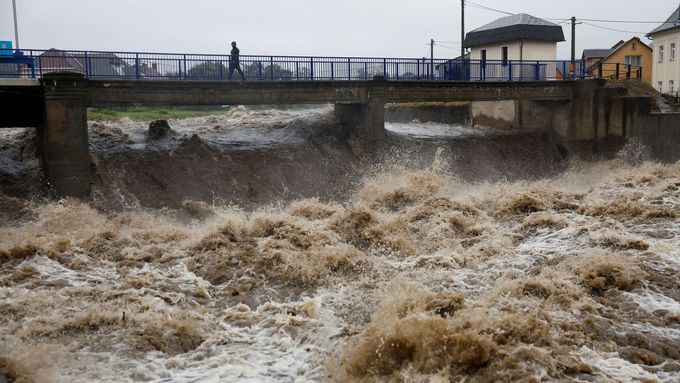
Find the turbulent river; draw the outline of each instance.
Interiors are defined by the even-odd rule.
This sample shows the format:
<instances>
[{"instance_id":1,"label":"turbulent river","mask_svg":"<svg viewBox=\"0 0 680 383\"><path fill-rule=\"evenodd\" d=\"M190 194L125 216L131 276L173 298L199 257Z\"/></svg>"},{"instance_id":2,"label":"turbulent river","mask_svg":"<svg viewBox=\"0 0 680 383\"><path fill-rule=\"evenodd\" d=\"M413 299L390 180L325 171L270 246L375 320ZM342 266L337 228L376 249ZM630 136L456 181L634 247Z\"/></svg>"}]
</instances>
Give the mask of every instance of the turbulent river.
<instances>
[{"instance_id":1,"label":"turbulent river","mask_svg":"<svg viewBox=\"0 0 680 383\"><path fill-rule=\"evenodd\" d=\"M338 126L329 110L292 112L234 109L220 116L170 121L170 136L155 141L146 136L146 122L90 122L94 180L92 197L85 201L44 199L31 130L0 130L0 337L0 381L21 382L469 382L564 381L587 382L678 382L680 374L680 164L644 162L644 151L631 144L613 160L588 162L564 158L543 134L532 132L514 133L427 123L389 124L388 145L372 160Z\"/></svg>"}]
</instances>

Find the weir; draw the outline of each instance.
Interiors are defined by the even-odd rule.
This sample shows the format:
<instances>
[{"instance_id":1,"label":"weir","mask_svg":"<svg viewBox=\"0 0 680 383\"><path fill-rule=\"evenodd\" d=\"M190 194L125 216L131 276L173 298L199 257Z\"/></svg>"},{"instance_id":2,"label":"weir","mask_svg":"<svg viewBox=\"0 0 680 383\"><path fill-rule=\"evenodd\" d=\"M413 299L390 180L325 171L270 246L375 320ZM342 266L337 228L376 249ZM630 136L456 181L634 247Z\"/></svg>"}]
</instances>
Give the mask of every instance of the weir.
<instances>
[{"instance_id":1,"label":"weir","mask_svg":"<svg viewBox=\"0 0 680 383\"><path fill-rule=\"evenodd\" d=\"M386 103L417 102L443 102L470 101L476 118L492 123L499 119L517 129L547 129L556 142L574 150L598 150L600 143L625 140L641 130L639 121L652 121L638 117L650 113L651 100L647 97L625 97L625 89L607 87L604 80L509 82L460 82L386 81L382 76L370 81L247 81L243 82L197 81L92 80L76 73L46 73L41 80L0 80L0 101L6 110L0 117L0 127L36 127L41 161L52 191L59 196L83 197L89 195L91 179L86 113L88 107L125 106L312 104L334 103L336 116L346 126L365 151L374 150L385 136L384 111ZM508 104L507 110L490 106Z\"/></svg>"}]
</instances>

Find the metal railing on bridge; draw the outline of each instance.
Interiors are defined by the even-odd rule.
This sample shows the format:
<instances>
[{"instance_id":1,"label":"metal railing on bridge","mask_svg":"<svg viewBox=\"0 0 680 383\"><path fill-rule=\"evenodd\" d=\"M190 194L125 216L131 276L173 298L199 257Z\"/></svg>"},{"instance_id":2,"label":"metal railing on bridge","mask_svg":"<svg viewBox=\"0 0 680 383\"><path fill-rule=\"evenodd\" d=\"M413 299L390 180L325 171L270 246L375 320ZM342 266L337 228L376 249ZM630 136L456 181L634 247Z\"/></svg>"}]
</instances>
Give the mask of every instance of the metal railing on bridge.
<instances>
[{"instance_id":1,"label":"metal railing on bridge","mask_svg":"<svg viewBox=\"0 0 680 383\"><path fill-rule=\"evenodd\" d=\"M464 60L413 58L322 57L292 56L270 56L240 55L240 65L247 81L304 81L319 80L334 81L371 80L376 76L383 76L386 80L395 81L525 81L581 79L593 77L593 73L587 70L585 60L573 63L568 60L545 61L485 60ZM39 78L48 73L68 71L80 73L90 79L184 80L199 80L222 81L229 80L230 64L230 55L121 52L79 51L50 50L16 50L0 52L0 78L16 78L20 77ZM234 72L234 79L240 79L239 75Z\"/></svg>"}]
</instances>

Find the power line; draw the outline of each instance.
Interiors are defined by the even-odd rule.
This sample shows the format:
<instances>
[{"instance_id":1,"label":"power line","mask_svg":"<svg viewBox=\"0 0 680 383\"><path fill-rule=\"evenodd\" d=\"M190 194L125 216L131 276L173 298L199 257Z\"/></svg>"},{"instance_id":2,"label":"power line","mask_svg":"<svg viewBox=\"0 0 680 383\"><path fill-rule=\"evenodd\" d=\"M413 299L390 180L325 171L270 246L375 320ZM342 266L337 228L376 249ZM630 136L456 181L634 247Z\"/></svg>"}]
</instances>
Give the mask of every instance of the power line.
<instances>
[{"instance_id":1,"label":"power line","mask_svg":"<svg viewBox=\"0 0 680 383\"><path fill-rule=\"evenodd\" d=\"M641 34L647 34L648 32L633 31L610 28L591 23L584 21L582 20L584 19L579 19L583 24L602 29L612 31L624 33Z\"/></svg>"},{"instance_id":2,"label":"power line","mask_svg":"<svg viewBox=\"0 0 680 383\"><path fill-rule=\"evenodd\" d=\"M621 20L601 19L597 19L579 18L580 21L597 22L608 23L631 24L663 24L667 21L652 21L630 20ZM468 1L466 1L466 4L469 4L478 9L482 9L503 14L510 15L514 15L515 13L508 12L476 3ZM568 21L571 19L557 18L542 18L547 20ZM628 33L642 33L644 32L639 32L621 31Z\"/></svg>"},{"instance_id":3,"label":"power line","mask_svg":"<svg viewBox=\"0 0 680 383\"><path fill-rule=\"evenodd\" d=\"M503 14L510 15L514 15L514 13L509 13L511 12L504 11L489 7L479 4L472 2L468 1L464 4L474 7L474 8L487 10Z\"/></svg>"},{"instance_id":4,"label":"power line","mask_svg":"<svg viewBox=\"0 0 680 383\"><path fill-rule=\"evenodd\" d=\"M436 47L440 47L441 48L450 50L454 51L458 51L458 48L451 47L440 45L435 44Z\"/></svg>"},{"instance_id":5,"label":"power line","mask_svg":"<svg viewBox=\"0 0 680 383\"><path fill-rule=\"evenodd\" d=\"M471 4L474 8L486 10L503 14L510 15L515 15L515 13L514 13L493 8L479 4L473 2L467 1L466 4ZM561 21L569 21L569 19L561 18L542 18L546 20Z\"/></svg>"},{"instance_id":6,"label":"power line","mask_svg":"<svg viewBox=\"0 0 680 383\"><path fill-rule=\"evenodd\" d=\"M665 21L649 21L627 20L610 20L596 19L592 19L580 18L580 20L584 21L597 22L610 23L631 24L663 24L667 22Z\"/></svg>"}]
</instances>

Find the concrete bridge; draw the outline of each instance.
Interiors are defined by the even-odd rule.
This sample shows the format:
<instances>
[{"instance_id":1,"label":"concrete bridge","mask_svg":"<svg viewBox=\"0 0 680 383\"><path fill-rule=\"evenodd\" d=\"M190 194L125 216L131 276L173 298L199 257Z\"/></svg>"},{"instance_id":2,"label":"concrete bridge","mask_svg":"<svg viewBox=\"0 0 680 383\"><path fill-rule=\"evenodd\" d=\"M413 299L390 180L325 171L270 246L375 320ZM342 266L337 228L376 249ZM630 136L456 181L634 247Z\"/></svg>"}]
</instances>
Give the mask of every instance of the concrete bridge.
<instances>
[{"instance_id":1,"label":"concrete bridge","mask_svg":"<svg viewBox=\"0 0 680 383\"><path fill-rule=\"evenodd\" d=\"M557 140L565 145L599 141L613 137L626 138L637 114L649 112L649 98L625 98L625 89L609 88L600 80L508 82L385 81L381 76L369 81L255 81L235 82L213 81L185 81L93 80L71 72L46 74L40 79L14 79L0 80L0 101L3 111L0 117L0 127L37 127L39 154L47 177L57 195L83 197L90 193L91 176L86 117L88 107L158 105L229 105L333 103L339 120L348 126L367 148L375 148L384 136L384 109L385 103L471 101L481 116L490 119L498 118L495 111L486 116L484 110L492 110L500 101L511 107L505 117L513 127L524 129L547 129Z\"/></svg>"}]
</instances>

